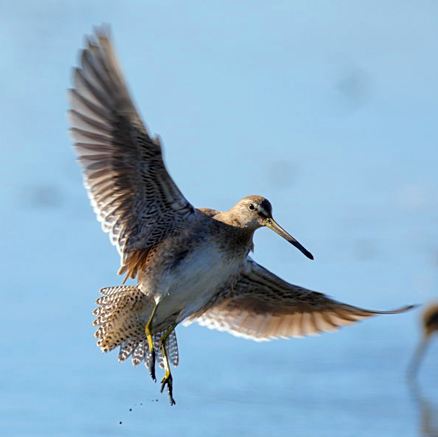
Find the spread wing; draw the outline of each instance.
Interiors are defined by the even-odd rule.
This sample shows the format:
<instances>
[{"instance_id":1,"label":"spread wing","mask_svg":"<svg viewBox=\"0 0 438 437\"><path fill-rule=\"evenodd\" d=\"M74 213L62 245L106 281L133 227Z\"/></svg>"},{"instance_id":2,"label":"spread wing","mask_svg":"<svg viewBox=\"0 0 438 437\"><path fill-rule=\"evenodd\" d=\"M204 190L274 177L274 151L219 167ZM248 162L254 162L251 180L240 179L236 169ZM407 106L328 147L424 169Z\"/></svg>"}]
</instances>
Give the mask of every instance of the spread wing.
<instances>
[{"instance_id":1,"label":"spread wing","mask_svg":"<svg viewBox=\"0 0 438 437\"><path fill-rule=\"evenodd\" d=\"M276 338L299 337L324 332L334 331L339 328L378 314L394 314L406 311L414 306L408 306L392 311L373 311L364 309L338 302L321 293L290 284L275 275L249 258L245 270L241 275L236 284L220 297L203 313L193 315L189 322L195 321L201 325L213 329L230 332L235 335L259 341L270 340Z\"/></svg>"},{"instance_id":2,"label":"spread wing","mask_svg":"<svg viewBox=\"0 0 438 437\"><path fill-rule=\"evenodd\" d=\"M146 250L160 241L185 221L194 210L192 206L184 197L166 170L163 160L160 139L151 137L141 119L130 96L115 55L107 28L96 29L95 35L87 40L85 46L80 55L80 66L74 69L73 78L73 87L70 91L71 108L70 112L71 128L79 161L82 166L85 185L95 212L105 232L109 233L111 241L117 248L122 257L122 268L132 253L138 250Z\"/></svg>"}]
</instances>

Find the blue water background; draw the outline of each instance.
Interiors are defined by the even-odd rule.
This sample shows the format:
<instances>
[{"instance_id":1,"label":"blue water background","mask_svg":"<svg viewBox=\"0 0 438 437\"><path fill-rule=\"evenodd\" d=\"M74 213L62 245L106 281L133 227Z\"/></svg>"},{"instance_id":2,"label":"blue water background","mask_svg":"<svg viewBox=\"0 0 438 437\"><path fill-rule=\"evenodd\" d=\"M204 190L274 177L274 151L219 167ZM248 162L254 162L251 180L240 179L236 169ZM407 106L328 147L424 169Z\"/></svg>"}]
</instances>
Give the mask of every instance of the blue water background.
<instances>
[{"instance_id":1,"label":"blue water background","mask_svg":"<svg viewBox=\"0 0 438 437\"><path fill-rule=\"evenodd\" d=\"M185 195L194 205L226 209L246 194L263 194L271 200L277 220L316 255L313 263L267 229L256 232L255 259L291 282L325 292L342 301L380 310L411 303L425 303L438 298L438 3L431 1L223 1L217 2L185 1L0 1L1 223L0 411L0 434L11 436L224 436L296 435L301 437L398 436L437 435L438 409L438 341L431 345L414 394L405 383L405 369L419 336L419 311L369 320L339 332L301 340L255 343L195 326L178 329L181 363L174 373L177 406L172 409L143 369L117 363L116 353L104 355L95 347L91 314L99 288L121 282L117 275L118 255L98 226L88 202L67 131L67 90L84 34L102 22L110 23L123 68L133 94L150 129L163 137L167 167Z\"/></svg>"}]
</instances>

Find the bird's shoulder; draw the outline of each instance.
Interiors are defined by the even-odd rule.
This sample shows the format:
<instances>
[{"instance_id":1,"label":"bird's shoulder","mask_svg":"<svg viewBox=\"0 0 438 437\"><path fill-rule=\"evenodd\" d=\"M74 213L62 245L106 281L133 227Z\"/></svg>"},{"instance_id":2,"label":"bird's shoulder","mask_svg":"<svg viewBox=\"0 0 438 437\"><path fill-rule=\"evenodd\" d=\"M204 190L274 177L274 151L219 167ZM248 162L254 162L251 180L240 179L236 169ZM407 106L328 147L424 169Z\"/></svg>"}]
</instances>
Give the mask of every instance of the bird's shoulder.
<instances>
[{"instance_id":1,"label":"bird's shoulder","mask_svg":"<svg viewBox=\"0 0 438 437\"><path fill-rule=\"evenodd\" d=\"M216 215L220 213L220 212L221 211L210 208L197 208L197 211L206 216L212 218Z\"/></svg>"}]
</instances>

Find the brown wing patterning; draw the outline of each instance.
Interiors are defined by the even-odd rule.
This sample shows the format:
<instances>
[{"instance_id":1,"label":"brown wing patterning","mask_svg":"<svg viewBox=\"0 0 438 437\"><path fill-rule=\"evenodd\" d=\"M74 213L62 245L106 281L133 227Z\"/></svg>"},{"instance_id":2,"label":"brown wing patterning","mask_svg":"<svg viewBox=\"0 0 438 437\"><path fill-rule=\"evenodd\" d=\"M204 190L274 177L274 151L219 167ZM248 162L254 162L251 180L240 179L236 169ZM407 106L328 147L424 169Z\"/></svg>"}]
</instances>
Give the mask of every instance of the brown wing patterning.
<instances>
[{"instance_id":1,"label":"brown wing patterning","mask_svg":"<svg viewBox=\"0 0 438 437\"><path fill-rule=\"evenodd\" d=\"M277 338L298 337L336 330L341 327L378 314L392 314L407 311L414 306L409 306L391 311L373 311L364 309L338 302L321 293L290 284L275 275L252 260L248 258L247 267L236 284L214 302L205 312L195 315L189 321L195 321L204 326L211 328L229 332L235 335L253 339L259 341Z\"/></svg>"},{"instance_id":2,"label":"brown wing patterning","mask_svg":"<svg viewBox=\"0 0 438 437\"><path fill-rule=\"evenodd\" d=\"M117 248L122 257L122 268L129 260L133 250L147 250L155 245L183 223L194 210L191 204L187 201L169 175L163 161L161 144L158 138L152 138L145 127L130 96L112 47L108 28L98 28L94 36L88 39L80 57L80 66L73 71L73 87L70 91L71 108L70 112L71 126L76 151L83 170L85 184L93 207L104 231L109 233L112 242Z\"/></svg>"}]
</instances>

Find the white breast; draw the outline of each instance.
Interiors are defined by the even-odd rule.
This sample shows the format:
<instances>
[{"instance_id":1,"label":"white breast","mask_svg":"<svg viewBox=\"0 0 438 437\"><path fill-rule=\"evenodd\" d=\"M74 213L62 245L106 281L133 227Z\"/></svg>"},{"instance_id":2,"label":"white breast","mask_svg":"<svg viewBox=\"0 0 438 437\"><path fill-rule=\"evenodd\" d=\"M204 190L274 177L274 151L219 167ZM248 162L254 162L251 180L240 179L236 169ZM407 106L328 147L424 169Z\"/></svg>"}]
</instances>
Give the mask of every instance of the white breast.
<instances>
[{"instance_id":1,"label":"white breast","mask_svg":"<svg viewBox=\"0 0 438 437\"><path fill-rule=\"evenodd\" d=\"M182 320L205 305L217 291L229 278L240 270L242 260L238 258L233 258L221 251L210 240L209 244L203 244L195 251L190 252L174 269L163 275L158 284L154 294L159 302L156 318L158 324L175 312L182 311L178 321Z\"/></svg>"}]
</instances>

